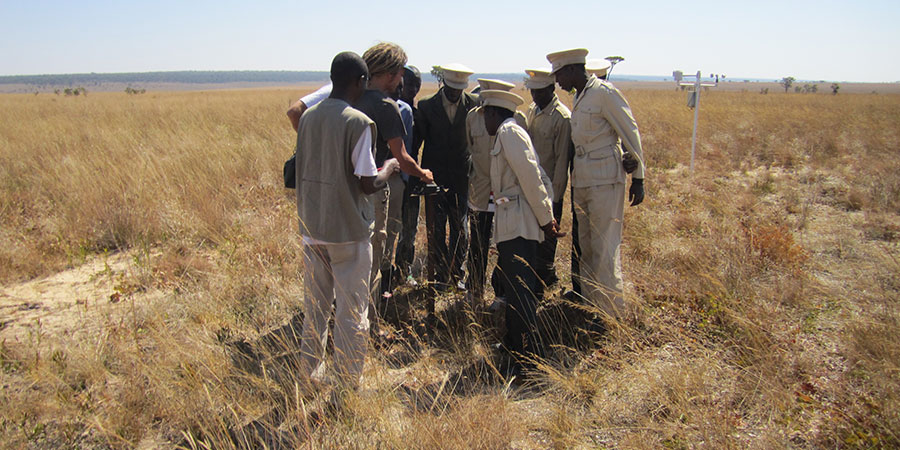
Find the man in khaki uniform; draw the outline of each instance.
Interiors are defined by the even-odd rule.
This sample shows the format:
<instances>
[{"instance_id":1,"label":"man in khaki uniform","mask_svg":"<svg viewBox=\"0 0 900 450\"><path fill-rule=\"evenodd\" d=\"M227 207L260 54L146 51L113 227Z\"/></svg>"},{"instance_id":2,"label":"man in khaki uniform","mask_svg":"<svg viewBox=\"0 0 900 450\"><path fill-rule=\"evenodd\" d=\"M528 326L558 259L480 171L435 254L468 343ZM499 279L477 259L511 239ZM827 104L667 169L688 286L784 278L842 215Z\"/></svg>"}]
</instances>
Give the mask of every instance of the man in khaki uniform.
<instances>
[{"instance_id":1,"label":"man in khaki uniform","mask_svg":"<svg viewBox=\"0 0 900 450\"><path fill-rule=\"evenodd\" d=\"M571 208L573 212L572 223L571 278L571 290L565 293L565 297L570 300L575 300L582 296L581 285L579 278L580 269L581 251L580 244L578 238L578 222L575 213L574 195L570 195ZM586 61L586 68L587 72L602 80L606 80L612 63L604 59L594 59ZM570 148L568 166L571 174L573 160L575 155L574 146ZM629 168L625 165L630 161L623 159L623 166L626 166L626 172L631 173L636 168ZM636 162L633 158L630 162L634 163Z\"/></svg>"},{"instance_id":2,"label":"man in khaki uniform","mask_svg":"<svg viewBox=\"0 0 900 450\"><path fill-rule=\"evenodd\" d=\"M552 211L552 187L539 165L530 139L525 129L518 125L513 117L515 109L524 102L521 97L506 91L486 90L480 93L484 107L484 122L489 135L497 137L491 152L490 179L496 202L495 233L499 256L499 265L507 297L505 346L516 358L511 373L516 374L542 353L536 334L536 300L534 294L537 287L537 281L533 267L536 257L538 242L544 239L545 234L556 237L561 236Z\"/></svg>"},{"instance_id":3,"label":"man in khaki uniform","mask_svg":"<svg viewBox=\"0 0 900 450\"><path fill-rule=\"evenodd\" d=\"M582 251L581 268L582 289L589 300L611 317L618 318L625 312L620 250L623 228L626 173L623 164L623 147L635 157L637 163L629 193L632 207L644 201L643 181L645 170L639 132L627 101L613 85L587 73L585 67L587 49L572 49L547 55L557 82L564 91L576 90L571 120L572 138L575 148L572 179L574 199L579 226L579 238Z\"/></svg>"},{"instance_id":4,"label":"man in khaki uniform","mask_svg":"<svg viewBox=\"0 0 900 450\"><path fill-rule=\"evenodd\" d=\"M525 71L529 76L526 80L526 86L530 91L533 101L529 108L527 116L528 124L527 130L531 138L541 166L550 179L553 187L553 210L556 221L561 222L563 207L563 199L568 180L569 153L572 146L569 109L561 103L555 93L555 81L549 70L531 69ZM538 247L537 274L541 281L539 285L539 294L543 292L543 287L556 284L558 280L554 265L557 240L548 236Z\"/></svg>"},{"instance_id":5,"label":"man in khaki uniform","mask_svg":"<svg viewBox=\"0 0 900 450\"><path fill-rule=\"evenodd\" d=\"M466 118L467 144L472 163L469 174L468 203L469 209L470 245L467 263L468 274L467 286L473 306L481 301L483 297L488 251L495 207L491 196L490 175L490 153L494 143L494 137L489 135L485 126L482 106L470 110ZM477 79L482 90L497 90L510 91L515 85L501 80L489 79ZM524 128L528 124L525 115L516 110L515 115L516 122Z\"/></svg>"}]
</instances>

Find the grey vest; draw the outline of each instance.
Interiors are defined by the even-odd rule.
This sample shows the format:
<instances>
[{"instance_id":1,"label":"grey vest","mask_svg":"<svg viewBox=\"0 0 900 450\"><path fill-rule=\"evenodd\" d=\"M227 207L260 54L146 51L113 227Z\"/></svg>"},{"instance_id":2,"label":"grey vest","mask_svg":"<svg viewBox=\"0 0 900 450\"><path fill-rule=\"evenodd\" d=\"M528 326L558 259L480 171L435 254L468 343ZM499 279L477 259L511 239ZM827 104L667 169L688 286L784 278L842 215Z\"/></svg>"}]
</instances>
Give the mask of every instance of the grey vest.
<instances>
[{"instance_id":1,"label":"grey vest","mask_svg":"<svg viewBox=\"0 0 900 450\"><path fill-rule=\"evenodd\" d=\"M369 240L374 221L374 209L371 200L361 190L358 177L353 174L352 151L365 129L371 128L374 142L374 123L365 115L342 100L328 98L306 111L302 117L298 129L296 170L297 194L297 204L301 234L322 241L336 243Z\"/></svg>"}]
</instances>

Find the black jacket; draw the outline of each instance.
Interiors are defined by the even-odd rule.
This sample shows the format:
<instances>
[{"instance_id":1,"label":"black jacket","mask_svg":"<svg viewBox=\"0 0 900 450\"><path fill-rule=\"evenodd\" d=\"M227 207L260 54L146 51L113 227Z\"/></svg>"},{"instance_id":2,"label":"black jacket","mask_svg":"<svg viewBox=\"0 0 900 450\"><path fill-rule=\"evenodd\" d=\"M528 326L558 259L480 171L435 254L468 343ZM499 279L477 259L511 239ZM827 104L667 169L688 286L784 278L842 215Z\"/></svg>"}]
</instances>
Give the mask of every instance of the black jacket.
<instances>
[{"instance_id":1,"label":"black jacket","mask_svg":"<svg viewBox=\"0 0 900 450\"><path fill-rule=\"evenodd\" d=\"M432 170L436 184L464 193L468 185L468 177L470 161L466 139L466 117L468 112L476 106L476 98L471 94L463 91L460 104L452 121L448 118L443 105L442 92L440 91L419 101L415 117L415 136L424 142L421 167Z\"/></svg>"}]
</instances>

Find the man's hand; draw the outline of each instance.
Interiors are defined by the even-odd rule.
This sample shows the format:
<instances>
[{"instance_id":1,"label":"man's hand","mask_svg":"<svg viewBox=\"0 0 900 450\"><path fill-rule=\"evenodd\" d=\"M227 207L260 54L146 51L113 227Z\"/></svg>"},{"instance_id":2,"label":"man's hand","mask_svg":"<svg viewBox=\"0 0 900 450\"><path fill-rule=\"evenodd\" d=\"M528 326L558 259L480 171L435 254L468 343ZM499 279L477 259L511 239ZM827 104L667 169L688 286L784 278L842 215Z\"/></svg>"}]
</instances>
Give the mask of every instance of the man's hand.
<instances>
[{"instance_id":1,"label":"man's hand","mask_svg":"<svg viewBox=\"0 0 900 450\"><path fill-rule=\"evenodd\" d=\"M423 169L423 172L424 176L420 177L423 183L427 184L434 183L434 180L432 171L428 169Z\"/></svg>"},{"instance_id":2,"label":"man's hand","mask_svg":"<svg viewBox=\"0 0 900 450\"><path fill-rule=\"evenodd\" d=\"M631 206L636 206L643 202L644 194L643 179L634 179L633 177L631 185L629 189L629 201L631 201Z\"/></svg>"},{"instance_id":3,"label":"man's hand","mask_svg":"<svg viewBox=\"0 0 900 450\"><path fill-rule=\"evenodd\" d=\"M390 158L384 162L382 170L389 170L391 174L395 173L399 173L401 171L398 159Z\"/></svg>"},{"instance_id":4,"label":"man's hand","mask_svg":"<svg viewBox=\"0 0 900 450\"><path fill-rule=\"evenodd\" d=\"M623 167L626 173L629 174L633 173L639 166L639 162L637 158L630 152L626 151L623 155L622 164L623 162Z\"/></svg>"},{"instance_id":5,"label":"man's hand","mask_svg":"<svg viewBox=\"0 0 900 450\"><path fill-rule=\"evenodd\" d=\"M393 158L385 161L384 165L375 177L374 184L378 189L383 188L387 184L387 180L394 174L400 171L399 164L397 160Z\"/></svg>"},{"instance_id":6,"label":"man's hand","mask_svg":"<svg viewBox=\"0 0 900 450\"><path fill-rule=\"evenodd\" d=\"M561 231L559 228L557 221L554 219L548 223L541 227L544 232L546 236L554 237L558 238L566 236L566 233Z\"/></svg>"},{"instance_id":7,"label":"man's hand","mask_svg":"<svg viewBox=\"0 0 900 450\"><path fill-rule=\"evenodd\" d=\"M560 202L553 202L553 214L555 219L558 223L561 221L561 217L563 212L563 201L558 201Z\"/></svg>"}]
</instances>

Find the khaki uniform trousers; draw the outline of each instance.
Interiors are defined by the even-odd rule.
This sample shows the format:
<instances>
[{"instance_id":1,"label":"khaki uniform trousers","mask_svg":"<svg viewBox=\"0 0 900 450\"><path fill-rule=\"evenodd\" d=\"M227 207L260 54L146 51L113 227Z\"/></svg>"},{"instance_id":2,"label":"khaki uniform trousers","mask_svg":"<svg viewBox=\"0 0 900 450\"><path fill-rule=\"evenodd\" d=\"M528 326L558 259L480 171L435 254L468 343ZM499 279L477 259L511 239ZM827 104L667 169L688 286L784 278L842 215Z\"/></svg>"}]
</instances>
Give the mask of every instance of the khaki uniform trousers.
<instances>
[{"instance_id":1,"label":"khaki uniform trousers","mask_svg":"<svg viewBox=\"0 0 900 450\"><path fill-rule=\"evenodd\" d=\"M396 173L388 179L387 188L373 194L373 198L375 213L374 232L372 238L373 256L370 281L373 299L381 299L382 276L390 273L394 253L402 224L402 199L404 187L403 179Z\"/></svg>"},{"instance_id":2,"label":"khaki uniform trousers","mask_svg":"<svg viewBox=\"0 0 900 450\"><path fill-rule=\"evenodd\" d=\"M304 375L310 377L321 370L328 333L328 323L334 303L335 307L334 334L334 368L343 387L352 389L358 385L366 356L369 322L367 317L369 301L368 275L371 267L372 249L370 241L366 240L344 244L304 245L303 251L305 296L304 301L304 319L301 337L301 362Z\"/></svg>"},{"instance_id":3,"label":"khaki uniform trousers","mask_svg":"<svg viewBox=\"0 0 900 450\"><path fill-rule=\"evenodd\" d=\"M578 224L579 241L582 252L580 270L582 294L595 306L614 318L620 318L625 312L625 308L620 251L623 229L625 183L617 183L589 187L573 188L573 197Z\"/></svg>"},{"instance_id":4,"label":"khaki uniform trousers","mask_svg":"<svg viewBox=\"0 0 900 450\"><path fill-rule=\"evenodd\" d=\"M403 200L405 185L400 174L396 174L388 179L389 191L389 197L386 222L386 237L381 265L382 277L391 276L398 240L403 224Z\"/></svg>"},{"instance_id":5,"label":"khaki uniform trousers","mask_svg":"<svg viewBox=\"0 0 900 450\"><path fill-rule=\"evenodd\" d=\"M381 276L380 269L384 252L384 248L387 236L387 218L390 184L388 188L378 191L370 196L374 205L375 217L373 228L373 234L371 239L372 249L369 284L371 291L370 295L373 300L378 300L381 294L380 289Z\"/></svg>"}]
</instances>

